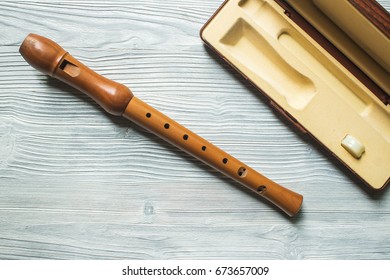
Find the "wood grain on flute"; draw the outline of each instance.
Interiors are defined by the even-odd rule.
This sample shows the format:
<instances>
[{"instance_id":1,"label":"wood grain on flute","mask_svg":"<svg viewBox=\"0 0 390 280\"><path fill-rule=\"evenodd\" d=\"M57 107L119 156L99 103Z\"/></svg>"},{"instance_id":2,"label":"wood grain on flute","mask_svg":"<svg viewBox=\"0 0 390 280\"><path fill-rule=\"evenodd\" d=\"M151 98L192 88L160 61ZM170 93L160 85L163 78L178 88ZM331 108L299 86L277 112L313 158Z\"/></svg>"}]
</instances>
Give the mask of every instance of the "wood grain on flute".
<instances>
[{"instance_id":1,"label":"wood grain on flute","mask_svg":"<svg viewBox=\"0 0 390 280\"><path fill-rule=\"evenodd\" d=\"M297 214L301 207L303 199L302 195L296 193L277 184L217 147L189 130L134 96L130 89L119 83L110 80L96 73L77 60L56 43L49 39L35 34L29 34L20 47L20 52L27 62L36 69L68 84L88 95L108 112L114 115L122 116L134 122L195 157L245 186L269 201L290 216Z\"/></svg>"}]
</instances>

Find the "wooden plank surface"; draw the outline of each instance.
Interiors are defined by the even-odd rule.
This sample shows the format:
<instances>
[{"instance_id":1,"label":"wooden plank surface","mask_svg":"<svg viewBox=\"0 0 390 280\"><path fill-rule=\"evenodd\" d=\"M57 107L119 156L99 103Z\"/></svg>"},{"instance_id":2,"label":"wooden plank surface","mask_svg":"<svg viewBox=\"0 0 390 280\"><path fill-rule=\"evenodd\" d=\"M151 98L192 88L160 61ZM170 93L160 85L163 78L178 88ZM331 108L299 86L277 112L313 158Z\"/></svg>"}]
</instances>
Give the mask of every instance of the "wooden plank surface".
<instances>
[{"instance_id":1,"label":"wooden plank surface","mask_svg":"<svg viewBox=\"0 0 390 280\"><path fill-rule=\"evenodd\" d=\"M335 164L334 160L301 137L274 113L250 85L204 47L199 37L199 30L223 0L201 0L27 1L1 1L0 11L0 259L312 259L390 259L390 198L388 190L374 196L368 193ZM109 116L82 94L33 70L18 53L18 46L29 32L41 34L57 41L75 56L100 73L129 86L139 97L272 179L304 195L304 206L300 215L292 220L243 190L240 186L140 128L120 118ZM389 10L389 0L380 2Z\"/></svg>"}]
</instances>

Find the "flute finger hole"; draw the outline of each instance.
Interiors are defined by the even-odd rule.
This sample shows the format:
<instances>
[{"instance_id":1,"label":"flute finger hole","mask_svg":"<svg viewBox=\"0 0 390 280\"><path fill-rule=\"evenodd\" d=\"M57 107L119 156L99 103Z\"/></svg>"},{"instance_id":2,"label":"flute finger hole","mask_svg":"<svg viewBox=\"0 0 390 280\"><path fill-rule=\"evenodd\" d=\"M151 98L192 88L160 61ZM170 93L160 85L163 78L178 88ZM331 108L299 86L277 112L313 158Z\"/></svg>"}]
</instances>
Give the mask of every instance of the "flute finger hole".
<instances>
[{"instance_id":1,"label":"flute finger hole","mask_svg":"<svg viewBox=\"0 0 390 280\"><path fill-rule=\"evenodd\" d=\"M189 137L186 133L184 136L183 134L183 139L186 140L188 140Z\"/></svg>"},{"instance_id":2,"label":"flute finger hole","mask_svg":"<svg viewBox=\"0 0 390 280\"><path fill-rule=\"evenodd\" d=\"M151 113L147 113L146 116L147 118L151 118Z\"/></svg>"},{"instance_id":3,"label":"flute finger hole","mask_svg":"<svg viewBox=\"0 0 390 280\"><path fill-rule=\"evenodd\" d=\"M266 186L262 185L258 187L257 190L258 193L262 193L266 190Z\"/></svg>"},{"instance_id":4,"label":"flute finger hole","mask_svg":"<svg viewBox=\"0 0 390 280\"><path fill-rule=\"evenodd\" d=\"M169 123L166 123L164 126L165 129L169 129L170 126Z\"/></svg>"},{"instance_id":5,"label":"flute finger hole","mask_svg":"<svg viewBox=\"0 0 390 280\"><path fill-rule=\"evenodd\" d=\"M237 172L240 177L245 177L247 175L247 171L245 167L240 167Z\"/></svg>"},{"instance_id":6,"label":"flute finger hole","mask_svg":"<svg viewBox=\"0 0 390 280\"><path fill-rule=\"evenodd\" d=\"M224 164L227 164L228 163L228 159L226 158L225 158L222 160Z\"/></svg>"},{"instance_id":7,"label":"flute finger hole","mask_svg":"<svg viewBox=\"0 0 390 280\"><path fill-rule=\"evenodd\" d=\"M207 147L206 146L202 146L202 150L205 151L206 151Z\"/></svg>"}]
</instances>

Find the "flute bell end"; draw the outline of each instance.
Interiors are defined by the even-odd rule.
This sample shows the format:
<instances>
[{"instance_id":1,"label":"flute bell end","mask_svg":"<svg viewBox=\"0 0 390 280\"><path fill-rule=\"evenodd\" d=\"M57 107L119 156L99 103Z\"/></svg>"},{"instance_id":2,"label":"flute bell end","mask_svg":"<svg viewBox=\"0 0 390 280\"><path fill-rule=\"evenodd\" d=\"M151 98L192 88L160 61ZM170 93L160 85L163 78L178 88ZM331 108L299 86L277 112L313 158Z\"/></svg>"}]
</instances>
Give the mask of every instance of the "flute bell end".
<instances>
[{"instance_id":1,"label":"flute bell end","mask_svg":"<svg viewBox=\"0 0 390 280\"><path fill-rule=\"evenodd\" d=\"M302 207L303 200L303 196L293 191L283 187L273 182L272 181L272 185L267 186L260 186L257 191L262 196L275 205L284 212L290 217L296 216Z\"/></svg>"}]
</instances>

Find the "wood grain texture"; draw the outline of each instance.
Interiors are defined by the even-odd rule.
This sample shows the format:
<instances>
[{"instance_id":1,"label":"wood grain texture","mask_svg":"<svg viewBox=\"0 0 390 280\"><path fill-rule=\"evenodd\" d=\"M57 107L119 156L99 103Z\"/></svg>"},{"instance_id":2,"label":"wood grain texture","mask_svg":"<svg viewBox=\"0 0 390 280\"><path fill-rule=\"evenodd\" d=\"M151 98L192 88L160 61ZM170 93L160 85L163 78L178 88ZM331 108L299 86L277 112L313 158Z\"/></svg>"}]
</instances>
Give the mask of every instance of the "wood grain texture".
<instances>
[{"instance_id":1,"label":"wood grain texture","mask_svg":"<svg viewBox=\"0 0 390 280\"><path fill-rule=\"evenodd\" d=\"M353 0L348 1L367 18L373 24L380 30L390 39L390 16L389 12L385 9L377 2L373 0L369 1Z\"/></svg>"},{"instance_id":2,"label":"wood grain texture","mask_svg":"<svg viewBox=\"0 0 390 280\"><path fill-rule=\"evenodd\" d=\"M336 165L330 157L302 138L275 114L248 83L204 47L199 37L199 29L223 1L183 0L50 1L2 1L0 12L0 159L0 259L390 259L390 198L388 190L376 195L369 194ZM87 65L109 78L128 85L136 95L174 119L275 181L304 195L304 205L300 216L292 220L243 190L240 186L142 129L124 119L110 116L82 94L61 83L46 77L30 67L17 52L20 44L29 32L41 34L55 40ZM388 10L389 2L381 1Z\"/></svg>"}]
</instances>

